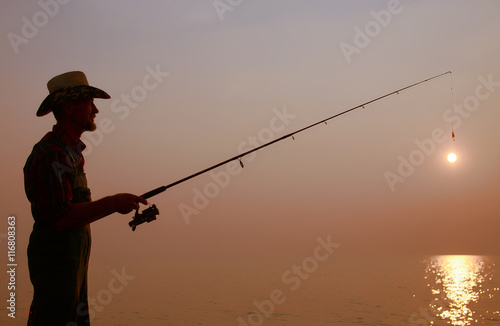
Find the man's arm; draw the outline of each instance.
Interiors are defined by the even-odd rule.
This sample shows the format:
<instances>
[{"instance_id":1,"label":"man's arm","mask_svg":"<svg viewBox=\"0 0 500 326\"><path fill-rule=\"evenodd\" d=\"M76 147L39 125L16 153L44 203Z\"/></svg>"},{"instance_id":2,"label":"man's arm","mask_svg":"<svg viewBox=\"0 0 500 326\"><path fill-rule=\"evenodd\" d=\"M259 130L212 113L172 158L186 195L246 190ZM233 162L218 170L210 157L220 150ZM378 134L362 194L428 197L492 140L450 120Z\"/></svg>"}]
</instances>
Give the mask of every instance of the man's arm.
<instances>
[{"instance_id":1,"label":"man's arm","mask_svg":"<svg viewBox=\"0 0 500 326\"><path fill-rule=\"evenodd\" d=\"M71 211L53 225L56 230L62 230L80 227L93 222L113 213L117 212L122 214L126 214L139 208L139 203L147 204L147 200L139 196L134 195L132 194L123 193L110 196L108 196L96 201L85 203L72 204Z\"/></svg>"}]
</instances>

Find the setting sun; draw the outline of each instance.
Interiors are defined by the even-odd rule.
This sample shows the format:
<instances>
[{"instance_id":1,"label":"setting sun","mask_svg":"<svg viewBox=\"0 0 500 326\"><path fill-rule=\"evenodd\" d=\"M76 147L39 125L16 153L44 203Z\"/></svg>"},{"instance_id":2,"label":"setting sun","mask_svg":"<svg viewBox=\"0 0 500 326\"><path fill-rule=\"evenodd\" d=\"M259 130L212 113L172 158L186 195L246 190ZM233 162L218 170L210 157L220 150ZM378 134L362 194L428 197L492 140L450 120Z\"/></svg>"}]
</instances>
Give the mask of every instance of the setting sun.
<instances>
[{"instance_id":1,"label":"setting sun","mask_svg":"<svg viewBox=\"0 0 500 326\"><path fill-rule=\"evenodd\" d=\"M452 163L456 161L457 157L455 153L449 153L447 157L447 160Z\"/></svg>"}]
</instances>

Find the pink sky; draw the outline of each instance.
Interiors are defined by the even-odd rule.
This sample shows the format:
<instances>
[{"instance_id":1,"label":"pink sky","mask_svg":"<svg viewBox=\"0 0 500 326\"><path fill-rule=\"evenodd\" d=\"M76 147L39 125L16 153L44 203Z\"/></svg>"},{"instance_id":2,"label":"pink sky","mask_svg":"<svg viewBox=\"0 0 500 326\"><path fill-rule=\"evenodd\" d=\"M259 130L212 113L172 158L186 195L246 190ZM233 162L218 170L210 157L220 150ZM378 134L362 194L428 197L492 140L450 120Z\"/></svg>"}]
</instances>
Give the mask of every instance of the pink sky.
<instances>
[{"instance_id":1,"label":"pink sky","mask_svg":"<svg viewBox=\"0 0 500 326\"><path fill-rule=\"evenodd\" d=\"M442 77L320 126L257 153L224 187L212 188L208 201L195 207L196 194L217 183L210 174L191 180L149 200L160 208L159 220L131 232L127 224L131 217L114 215L93 225L95 261L111 255L140 255L154 248L173 255L301 254L317 236L330 234L346 253L499 254L500 173L499 168L500 39L499 4L491 1L460 2L452 1L373 1L365 4L341 2L243 1L240 5L218 14L211 1L156 2L106 1L72 2L44 9L35 2L2 4L1 23L4 36L0 56L4 66L0 82L4 117L0 122L4 134L3 147L1 205L3 219L12 214L17 215L19 256L25 251L32 221L22 182L22 168L33 144L52 128L53 117L36 118L35 111L47 93L46 82L55 75L70 70L83 70L92 85L105 89L113 99L95 101L100 111L98 117L99 131L82 137L88 145L86 170L94 198L121 192L143 193L174 181L237 154L240 148L251 148L250 136L260 142L282 135L402 87L449 70L454 74ZM455 164L446 163L446 154L453 149L459 156ZM180 208L189 206L199 212L186 219ZM400 175L397 183L388 182L387 174ZM412 168L401 167L403 160L417 162ZM290 115L278 125L277 112ZM451 140L452 121L455 125L456 141ZM228 171L225 166L213 172Z\"/></svg>"}]
</instances>

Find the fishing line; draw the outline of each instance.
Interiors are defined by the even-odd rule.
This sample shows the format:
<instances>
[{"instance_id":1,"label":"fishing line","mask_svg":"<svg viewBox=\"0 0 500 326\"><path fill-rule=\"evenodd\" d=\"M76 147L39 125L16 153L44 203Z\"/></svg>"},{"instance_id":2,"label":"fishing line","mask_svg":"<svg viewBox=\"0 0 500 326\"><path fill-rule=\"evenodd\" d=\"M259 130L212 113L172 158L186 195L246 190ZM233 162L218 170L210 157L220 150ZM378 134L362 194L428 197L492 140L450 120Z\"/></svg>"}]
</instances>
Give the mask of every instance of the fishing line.
<instances>
[{"instance_id":1,"label":"fishing line","mask_svg":"<svg viewBox=\"0 0 500 326\"><path fill-rule=\"evenodd\" d=\"M453 75L450 71L450 76L451 100L451 109L453 113L454 107L454 103L455 103L454 99L453 86ZM452 140L455 141L454 125L452 121Z\"/></svg>"}]
</instances>

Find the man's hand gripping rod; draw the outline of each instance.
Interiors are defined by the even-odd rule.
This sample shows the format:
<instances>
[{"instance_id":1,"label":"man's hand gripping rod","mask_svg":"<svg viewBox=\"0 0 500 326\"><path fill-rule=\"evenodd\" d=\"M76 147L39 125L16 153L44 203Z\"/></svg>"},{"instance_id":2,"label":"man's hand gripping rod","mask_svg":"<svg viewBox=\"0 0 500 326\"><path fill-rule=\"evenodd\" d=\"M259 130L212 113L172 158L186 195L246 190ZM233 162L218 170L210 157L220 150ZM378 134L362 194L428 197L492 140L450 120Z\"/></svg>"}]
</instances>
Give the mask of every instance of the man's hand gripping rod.
<instances>
[{"instance_id":1,"label":"man's hand gripping rod","mask_svg":"<svg viewBox=\"0 0 500 326\"><path fill-rule=\"evenodd\" d=\"M154 203L153 205L146 209L141 213L139 213L139 208L137 209L132 221L129 222L129 226L132 227L132 231L135 231L136 227L141 224L146 222L149 223L154 220L156 220L156 216L159 215L159 211ZM145 199L149 198L166 190L168 188L162 187L156 189L146 193L141 196Z\"/></svg>"}]
</instances>

